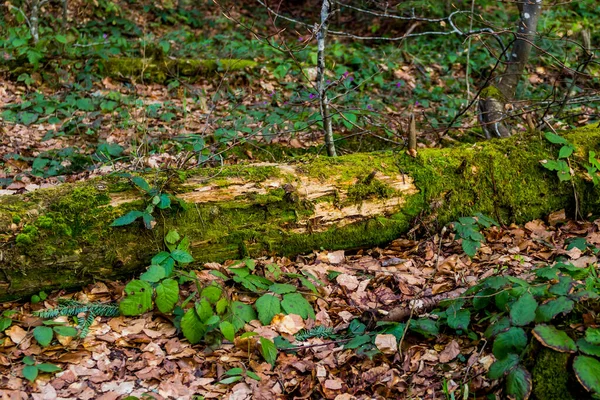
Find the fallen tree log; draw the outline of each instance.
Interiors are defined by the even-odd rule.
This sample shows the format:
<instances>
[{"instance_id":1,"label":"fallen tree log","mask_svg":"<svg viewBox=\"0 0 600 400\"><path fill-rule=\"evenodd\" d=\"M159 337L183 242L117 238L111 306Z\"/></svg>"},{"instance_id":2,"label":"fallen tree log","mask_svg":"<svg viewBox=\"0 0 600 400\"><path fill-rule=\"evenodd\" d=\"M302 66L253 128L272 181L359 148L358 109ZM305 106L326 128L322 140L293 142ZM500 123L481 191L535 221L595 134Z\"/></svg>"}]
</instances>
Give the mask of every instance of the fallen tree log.
<instances>
[{"instance_id":1,"label":"fallen tree log","mask_svg":"<svg viewBox=\"0 0 600 400\"><path fill-rule=\"evenodd\" d=\"M146 267L151 257L163 248L163 237L168 230L174 229L191 240L191 252L198 262L274 254L289 256L321 248L332 250L381 245L410 230L416 221L441 227L459 217L481 212L506 223L529 221L560 209L574 210L574 189L578 194L580 211L586 216L600 211L600 192L582 167L591 149L600 154L600 130L589 128L575 131L565 136L577 147L571 158L574 182L560 182L556 173L541 167L540 160L557 158L558 148L537 135L523 136L446 149L421 149L416 158L388 152L350 155L333 159L321 157L288 165L271 164L226 166L221 169L200 169L189 171L169 171L144 175L150 184L185 201L186 207L167 210L156 216L158 224L150 231L139 221L124 227L109 227L112 221L132 210L143 210L147 204L129 179L114 176L39 190L22 195L0 195L0 236L2 240L0 272L0 300L29 295L40 290L77 287L96 280L132 277Z\"/></svg>"}]
</instances>

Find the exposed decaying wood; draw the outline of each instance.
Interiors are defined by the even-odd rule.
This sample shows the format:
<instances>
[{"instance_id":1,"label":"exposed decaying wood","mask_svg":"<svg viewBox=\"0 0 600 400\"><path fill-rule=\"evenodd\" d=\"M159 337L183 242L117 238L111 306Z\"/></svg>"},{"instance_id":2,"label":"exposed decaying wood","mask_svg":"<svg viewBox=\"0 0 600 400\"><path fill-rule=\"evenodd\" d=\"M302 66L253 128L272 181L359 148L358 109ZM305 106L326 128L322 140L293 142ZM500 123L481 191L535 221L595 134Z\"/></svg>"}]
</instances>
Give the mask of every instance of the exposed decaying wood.
<instances>
[{"instance_id":1,"label":"exposed decaying wood","mask_svg":"<svg viewBox=\"0 0 600 400\"><path fill-rule=\"evenodd\" d=\"M155 213L157 226L147 231L139 221L125 227L111 228L110 222L131 210L143 210L147 204L140 192L124 177L105 177L24 194L0 196L0 300L24 296L43 290L78 287L93 281L134 277L147 266L151 257L163 248L163 237L168 230L174 229L191 240L191 251L198 263L267 255L293 255L321 248L332 250L382 245L411 230L417 221L440 227L462 216L482 212L505 223L526 221L544 216L558 209L573 210L573 185L559 181L555 173L542 168L539 161L556 157L558 148L535 134L525 137L517 137L448 149L420 149L415 158L405 154L385 153L358 154L333 158L320 157L287 165L269 164L226 166L215 170L169 171L144 175L150 185L185 201L186 206ZM574 182L583 216L597 213L600 208L600 190L591 183L582 164L587 160L589 149L600 153L600 130L584 129L566 136L577 148L570 162L575 171Z\"/></svg>"}]
</instances>

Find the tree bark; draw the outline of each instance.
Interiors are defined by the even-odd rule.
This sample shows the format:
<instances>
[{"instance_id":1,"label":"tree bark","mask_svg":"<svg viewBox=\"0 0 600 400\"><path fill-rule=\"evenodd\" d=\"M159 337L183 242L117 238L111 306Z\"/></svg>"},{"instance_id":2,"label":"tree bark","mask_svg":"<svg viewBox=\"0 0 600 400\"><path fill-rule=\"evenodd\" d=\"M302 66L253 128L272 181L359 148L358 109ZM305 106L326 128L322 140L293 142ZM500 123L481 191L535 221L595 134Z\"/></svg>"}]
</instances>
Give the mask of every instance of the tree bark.
<instances>
[{"instance_id":1,"label":"tree bark","mask_svg":"<svg viewBox=\"0 0 600 400\"><path fill-rule=\"evenodd\" d=\"M500 78L495 86L482 91L479 103L479 117L487 138L498 137L510 137L510 130L504 121L506 117L505 111L506 105L513 101L520 78L523 73L528 62L537 28L537 24L542 8L542 0L526 0L520 7L520 17L517 28L516 36L505 72Z\"/></svg>"},{"instance_id":2,"label":"tree bark","mask_svg":"<svg viewBox=\"0 0 600 400\"><path fill-rule=\"evenodd\" d=\"M415 158L403 154L385 153L358 154L334 158L318 157L308 163L300 161L291 165L269 164L227 166L215 170L165 171L144 176L151 186L185 201L185 207L174 207L154 216L158 224L148 231L139 220L125 227L109 227L112 221L132 210L144 210L148 204L142 193L133 187L130 180L122 177L104 177L24 194L0 196L0 300L25 296L41 290L79 287L93 281L134 277L147 266L152 256L163 249L163 238L167 231L174 229L191 240L191 251L197 262L215 261L272 255L290 256L320 248L331 250L382 245L411 230L417 223L438 228L463 216L481 212L504 223L529 221L563 208L572 213L574 206L573 185L569 182L560 182L555 173L542 168L540 160L555 159L559 148L536 135L531 137L515 136L505 140L445 149L421 149ZM575 172L574 181L583 215L597 214L600 209L600 190L590 182L583 166L591 149L600 154L600 129L578 130L566 136L577 148L570 161Z\"/></svg>"}]
</instances>

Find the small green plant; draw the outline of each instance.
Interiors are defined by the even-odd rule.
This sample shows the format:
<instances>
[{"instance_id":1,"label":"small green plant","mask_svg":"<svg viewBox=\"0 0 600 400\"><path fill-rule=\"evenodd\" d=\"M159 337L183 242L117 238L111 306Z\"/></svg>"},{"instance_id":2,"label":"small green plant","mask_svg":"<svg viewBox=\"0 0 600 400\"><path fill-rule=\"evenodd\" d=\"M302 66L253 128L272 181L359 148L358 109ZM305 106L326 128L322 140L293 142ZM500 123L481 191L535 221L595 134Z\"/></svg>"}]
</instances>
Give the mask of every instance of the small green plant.
<instances>
[{"instance_id":1,"label":"small green plant","mask_svg":"<svg viewBox=\"0 0 600 400\"><path fill-rule=\"evenodd\" d=\"M44 321L43 324L45 325L35 327L33 331L33 335L36 340L42 347L46 347L50 345L53 339L55 334L60 336L73 337L77 336L78 332L76 328L69 326L64 325L64 323L52 321Z\"/></svg>"},{"instance_id":2,"label":"small green plant","mask_svg":"<svg viewBox=\"0 0 600 400\"><path fill-rule=\"evenodd\" d=\"M11 310L6 310L1 314L0 321L0 332L4 332L7 329L12 325L13 321L11 317L16 314L17 314L17 311Z\"/></svg>"},{"instance_id":3,"label":"small green plant","mask_svg":"<svg viewBox=\"0 0 600 400\"><path fill-rule=\"evenodd\" d=\"M40 372L55 373L62 370L61 368L53 364L49 363L37 363L33 357L29 356L25 356L22 361L25 365L22 371L22 375L31 382L34 382L37 378Z\"/></svg>"},{"instance_id":4,"label":"small green plant","mask_svg":"<svg viewBox=\"0 0 600 400\"><path fill-rule=\"evenodd\" d=\"M462 243L461 243L463 251L470 257L474 257L481 244L485 239L480 231L481 227L486 228L493 226L498 226L498 223L492 219L478 212L474 217L461 217L458 221L453 223L454 229L458 237L462 239Z\"/></svg>"},{"instance_id":5,"label":"small green plant","mask_svg":"<svg viewBox=\"0 0 600 400\"><path fill-rule=\"evenodd\" d=\"M220 384L231 384L239 381L247 377L255 380L260 382L261 378L257 374L252 371L246 370L242 368L233 368L225 372L226 377L218 382Z\"/></svg>"},{"instance_id":6,"label":"small green plant","mask_svg":"<svg viewBox=\"0 0 600 400\"><path fill-rule=\"evenodd\" d=\"M556 160L542 160L541 163L543 167L551 171L556 171L558 177L560 181L571 181L574 171L569 161L576 148L571 142L561 136L550 132L546 132L545 137L550 143L561 145L558 155ZM587 162L583 162L581 165L586 169L589 176L594 185L598 185L600 182L600 162L596 157L596 153L593 151L589 151Z\"/></svg>"},{"instance_id":7,"label":"small green plant","mask_svg":"<svg viewBox=\"0 0 600 400\"><path fill-rule=\"evenodd\" d=\"M35 294L31 296L31 300L30 300L32 304L35 304L45 300L47 298L47 294L43 291L41 291L37 294Z\"/></svg>"}]
</instances>

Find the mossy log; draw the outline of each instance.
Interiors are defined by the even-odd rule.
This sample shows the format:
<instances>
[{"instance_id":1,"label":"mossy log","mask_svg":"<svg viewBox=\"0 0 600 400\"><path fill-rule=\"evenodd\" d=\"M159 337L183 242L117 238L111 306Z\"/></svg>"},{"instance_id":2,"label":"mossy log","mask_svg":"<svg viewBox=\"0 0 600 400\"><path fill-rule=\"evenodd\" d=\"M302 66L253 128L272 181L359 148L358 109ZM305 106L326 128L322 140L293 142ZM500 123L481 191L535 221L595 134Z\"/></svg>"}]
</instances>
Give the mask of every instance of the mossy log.
<instances>
[{"instance_id":1,"label":"mossy log","mask_svg":"<svg viewBox=\"0 0 600 400\"><path fill-rule=\"evenodd\" d=\"M174 229L191 240L191 252L198 262L215 261L273 254L289 256L321 248L330 250L382 245L410 230L416 222L439 226L480 211L505 223L522 223L564 208L572 213L574 209L574 188L578 193L580 212L585 216L599 213L600 189L593 185L581 164L587 161L589 149L600 153L600 130L588 128L565 135L577 148L570 161L575 173L572 182L560 182L555 173L541 167L540 160L557 158L558 148L536 134L447 149L421 149L416 158L389 152L358 154L335 158L315 157L286 165L270 164L226 166L215 170L166 171L144 175L150 184L185 201L186 207L174 207L156 216L157 225L149 231L138 221L126 227L110 227L110 222L132 210L142 210L147 206L141 192L124 177L105 177L19 195L0 196L0 233L2 240L0 272L0 300L24 296L42 290L77 287L96 280L132 277L145 268L153 255L162 249L165 231Z\"/></svg>"},{"instance_id":2,"label":"mossy log","mask_svg":"<svg viewBox=\"0 0 600 400\"><path fill-rule=\"evenodd\" d=\"M258 66L256 62L251 60L235 59L222 59L218 60L204 59L179 59L163 58L159 59L151 58L110 58L107 60L102 61L104 72L107 76L118 79L163 83L169 78L182 77L194 79L195 78L205 78L213 76L218 72L227 73L237 73L249 70Z\"/></svg>"}]
</instances>

